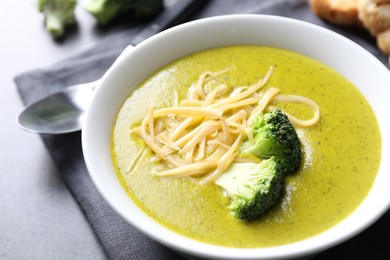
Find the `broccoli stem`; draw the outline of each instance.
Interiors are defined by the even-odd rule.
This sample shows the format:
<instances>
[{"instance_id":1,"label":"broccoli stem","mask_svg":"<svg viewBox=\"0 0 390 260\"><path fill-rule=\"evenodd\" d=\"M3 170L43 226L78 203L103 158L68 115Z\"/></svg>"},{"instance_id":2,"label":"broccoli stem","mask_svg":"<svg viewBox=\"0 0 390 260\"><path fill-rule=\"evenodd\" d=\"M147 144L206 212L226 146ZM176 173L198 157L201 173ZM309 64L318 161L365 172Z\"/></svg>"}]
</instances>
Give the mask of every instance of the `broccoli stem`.
<instances>
[{"instance_id":1,"label":"broccoli stem","mask_svg":"<svg viewBox=\"0 0 390 260\"><path fill-rule=\"evenodd\" d=\"M115 18L120 15L132 12L135 17L149 17L158 13L163 7L163 0L86 0L83 5L85 9L93 15L101 25L105 25L111 22Z\"/></svg>"},{"instance_id":2,"label":"broccoli stem","mask_svg":"<svg viewBox=\"0 0 390 260\"><path fill-rule=\"evenodd\" d=\"M45 20L45 26L47 30L54 38L58 38L64 35L65 30L66 26L73 24L75 22L74 17L74 11L78 0L38 0L38 10L44 14Z\"/></svg>"},{"instance_id":3,"label":"broccoli stem","mask_svg":"<svg viewBox=\"0 0 390 260\"><path fill-rule=\"evenodd\" d=\"M121 4L114 1L100 0L87 0L84 4L84 8L93 15L94 15L100 24L104 25L111 21L114 17L118 15L119 11L120 12L124 10L121 10Z\"/></svg>"},{"instance_id":4,"label":"broccoli stem","mask_svg":"<svg viewBox=\"0 0 390 260\"><path fill-rule=\"evenodd\" d=\"M64 32L64 27L63 23L55 13L49 11L45 8L44 12L46 16L46 28L49 33L54 37L57 37L55 38L62 36Z\"/></svg>"}]
</instances>

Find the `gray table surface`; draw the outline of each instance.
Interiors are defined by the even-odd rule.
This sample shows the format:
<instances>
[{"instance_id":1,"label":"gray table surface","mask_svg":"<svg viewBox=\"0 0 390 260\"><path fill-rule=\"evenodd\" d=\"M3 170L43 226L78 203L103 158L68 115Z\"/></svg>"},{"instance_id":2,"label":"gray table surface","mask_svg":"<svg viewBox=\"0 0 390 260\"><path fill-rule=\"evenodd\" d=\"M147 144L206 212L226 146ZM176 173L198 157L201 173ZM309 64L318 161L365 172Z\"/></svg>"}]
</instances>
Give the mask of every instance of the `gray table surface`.
<instances>
[{"instance_id":1,"label":"gray table surface","mask_svg":"<svg viewBox=\"0 0 390 260\"><path fill-rule=\"evenodd\" d=\"M63 182L48 153L37 135L22 131L15 125L15 117L23 107L16 90L13 80L14 76L23 72L39 68L44 68L56 62L79 53L93 46L101 39L108 35L124 29L124 26L103 30L99 30L93 17L79 6L76 11L78 23L78 28L62 42L54 42L44 28L42 15L37 12L36 5L37 0L3 0L0 21L0 156L1 167L0 176L0 259L106 259L104 253L92 230L74 199Z\"/></svg>"}]
</instances>

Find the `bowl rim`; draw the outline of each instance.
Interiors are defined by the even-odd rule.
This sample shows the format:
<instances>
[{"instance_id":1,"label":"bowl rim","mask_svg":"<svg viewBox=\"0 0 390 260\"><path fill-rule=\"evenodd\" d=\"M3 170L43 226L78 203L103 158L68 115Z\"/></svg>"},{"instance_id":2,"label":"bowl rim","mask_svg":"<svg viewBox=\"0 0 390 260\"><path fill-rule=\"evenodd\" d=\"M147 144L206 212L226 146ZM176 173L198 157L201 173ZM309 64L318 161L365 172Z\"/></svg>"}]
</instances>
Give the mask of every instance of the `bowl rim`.
<instances>
[{"instance_id":1,"label":"bowl rim","mask_svg":"<svg viewBox=\"0 0 390 260\"><path fill-rule=\"evenodd\" d=\"M255 259L259 258L274 259L279 259L289 257L298 257L315 253L339 244L361 232L373 223L390 208L390 199L387 200L387 204L383 203L371 217L365 220L356 228L352 230L345 230L345 233L330 241L325 239L317 238L332 231L333 227L316 236L290 244L272 247L262 248L229 248L207 244L177 234L163 226L159 226L173 239L169 240L163 238L159 232L154 232L145 226L148 222L137 223L123 212L121 208L112 201L111 196L105 189L104 185L95 173L96 168L91 157L91 150L96 148L93 144L91 147L91 136L93 120L90 118L94 115L92 110L87 110L85 125L82 131L82 142L83 152L87 168L92 180L99 192L112 208L123 218L133 226L140 230L145 234L157 241L173 249L185 254L194 255L202 257L210 257L224 259L234 259L238 258L247 259ZM136 46L133 51L137 51L147 49L156 44L164 38L168 38L185 30L191 30L195 27L200 27L205 26L211 23L232 21L251 22L249 21L265 22L288 23L311 30L315 30L319 33L343 42L350 47L355 49L381 73L386 80L390 83L390 73L386 67L370 53L349 39L330 30L317 25L291 18L271 15L249 14L234 14L205 18L187 23L171 28L148 39ZM107 84L115 75L116 71L123 70L126 65L126 60L133 55L133 52L126 54L123 60L117 62L109 69L100 82L93 100L107 90ZM181 244L177 244L175 239L179 239L183 240ZM314 243L309 243L315 239L320 242ZM199 252L198 249L207 249L203 252ZM351 217L346 217L341 223L344 222ZM196 250L191 246L196 245ZM304 252L301 248L305 248Z\"/></svg>"}]
</instances>

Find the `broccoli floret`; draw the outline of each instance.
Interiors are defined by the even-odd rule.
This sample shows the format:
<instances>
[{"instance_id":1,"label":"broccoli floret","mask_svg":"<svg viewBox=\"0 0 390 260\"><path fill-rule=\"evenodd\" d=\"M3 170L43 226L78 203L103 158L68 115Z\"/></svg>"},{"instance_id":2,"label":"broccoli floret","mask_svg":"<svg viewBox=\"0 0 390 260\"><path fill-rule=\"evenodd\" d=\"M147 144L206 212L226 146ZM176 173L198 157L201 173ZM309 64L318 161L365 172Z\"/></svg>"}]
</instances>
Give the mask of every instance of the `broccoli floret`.
<instances>
[{"instance_id":1,"label":"broccoli floret","mask_svg":"<svg viewBox=\"0 0 390 260\"><path fill-rule=\"evenodd\" d=\"M234 216L245 221L249 221L259 217L275 204L281 195L285 176L298 168L301 157L301 152L300 141L294 128L286 115L278 109L274 111L258 116L252 125L254 140L253 144L248 140L242 143L240 157L252 157L263 159L260 163L256 162L246 163L233 163L221 177L215 183L222 187L231 199L231 203L229 208Z\"/></svg>"},{"instance_id":2,"label":"broccoli floret","mask_svg":"<svg viewBox=\"0 0 390 260\"><path fill-rule=\"evenodd\" d=\"M282 167L282 171L286 174L290 173L296 170L299 166L301 158L301 152L300 141L294 128L286 115L278 109L276 109L268 113L258 116L252 125L254 140L255 141L252 145L248 140L244 142L241 147L241 153L244 154L248 153L253 154L262 159L267 159L273 156L279 162Z\"/></svg>"},{"instance_id":3,"label":"broccoli floret","mask_svg":"<svg viewBox=\"0 0 390 260\"><path fill-rule=\"evenodd\" d=\"M45 25L47 30L53 37L58 38L64 35L65 27L74 23L74 11L78 0L38 0L38 10L44 14L45 18Z\"/></svg>"},{"instance_id":4,"label":"broccoli floret","mask_svg":"<svg viewBox=\"0 0 390 260\"><path fill-rule=\"evenodd\" d=\"M163 0L133 0L132 2L134 14L138 17L150 17L155 15L163 9Z\"/></svg>"},{"instance_id":5,"label":"broccoli floret","mask_svg":"<svg viewBox=\"0 0 390 260\"><path fill-rule=\"evenodd\" d=\"M158 13L163 7L163 0L86 0L83 5L85 9L95 16L99 23L103 25L107 24L113 20L113 19L121 14L133 12L135 16L140 17L147 17L152 16Z\"/></svg>"},{"instance_id":6,"label":"broccoli floret","mask_svg":"<svg viewBox=\"0 0 390 260\"><path fill-rule=\"evenodd\" d=\"M218 186L222 187L231 200L229 207L232 215L242 220L249 221L258 218L274 205L281 196L283 184L283 173L278 162L272 157L269 159L265 160L260 163L233 163L228 169L216 182Z\"/></svg>"}]
</instances>

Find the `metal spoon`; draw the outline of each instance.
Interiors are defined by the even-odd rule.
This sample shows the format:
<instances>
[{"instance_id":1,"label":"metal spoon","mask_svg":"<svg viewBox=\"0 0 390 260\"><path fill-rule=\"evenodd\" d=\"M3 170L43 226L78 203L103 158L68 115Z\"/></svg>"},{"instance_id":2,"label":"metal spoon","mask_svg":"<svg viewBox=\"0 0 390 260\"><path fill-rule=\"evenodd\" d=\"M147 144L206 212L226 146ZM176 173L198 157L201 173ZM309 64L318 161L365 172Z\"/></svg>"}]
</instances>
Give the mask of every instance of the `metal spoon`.
<instances>
[{"instance_id":1,"label":"metal spoon","mask_svg":"<svg viewBox=\"0 0 390 260\"><path fill-rule=\"evenodd\" d=\"M88 108L93 95L93 91L99 81L89 83L74 85L54 94L48 96L26 107L19 115L16 120L18 125L24 130L35 133L48 134L60 134L78 131L82 129L84 116L85 112ZM173 4L166 8L142 30L136 35L131 43L119 57L116 61L120 59L123 54L129 51L136 45L151 36L159 32L182 22L196 10L202 6L208 0L176 0Z\"/></svg>"},{"instance_id":2,"label":"metal spoon","mask_svg":"<svg viewBox=\"0 0 390 260\"><path fill-rule=\"evenodd\" d=\"M93 89L97 86L98 81L88 83L81 84L68 87L65 89L45 97L26 107L19 115L16 120L19 127L27 131L35 133L52 134L60 134L73 132L81 130L85 113L93 96Z\"/></svg>"}]
</instances>

